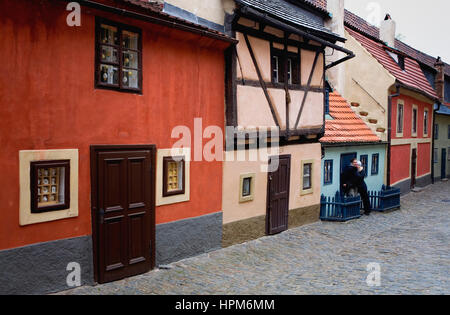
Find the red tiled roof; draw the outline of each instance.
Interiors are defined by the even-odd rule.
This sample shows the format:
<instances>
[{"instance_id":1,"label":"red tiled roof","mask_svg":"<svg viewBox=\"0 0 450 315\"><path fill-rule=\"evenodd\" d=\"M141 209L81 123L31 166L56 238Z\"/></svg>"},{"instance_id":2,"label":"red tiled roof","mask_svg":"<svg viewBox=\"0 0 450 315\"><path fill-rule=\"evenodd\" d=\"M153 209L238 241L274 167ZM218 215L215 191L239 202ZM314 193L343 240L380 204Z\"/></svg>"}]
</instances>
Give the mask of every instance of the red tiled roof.
<instances>
[{"instance_id":1,"label":"red tiled roof","mask_svg":"<svg viewBox=\"0 0 450 315\"><path fill-rule=\"evenodd\" d=\"M327 0L303 0L303 1L308 3L315 7L316 8L320 9L324 11L327 11Z\"/></svg>"},{"instance_id":2,"label":"red tiled roof","mask_svg":"<svg viewBox=\"0 0 450 315\"><path fill-rule=\"evenodd\" d=\"M377 41L381 41L380 40L379 28L375 26L370 24L362 18L351 12L345 9L345 25L350 28L366 35ZM395 41L395 48L412 58L423 64L424 64L433 69L435 68L434 65L437 58L433 57L418 50L397 39ZM446 63L444 69L445 74L450 77L450 65Z\"/></svg>"},{"instance_id":3,"label":"red tiled roof","mask_svg":"<svg viewBox=\"0 0 450 315\"><path fill-rule=\"evenodd\" d=\"M124 0L122 1L126 2L145 8L155 12L162 12L162 11L164 7L164 3L161 3L157 1L147 0Z\"/></svg>"},{"instance_id":4,"label":"red tiled roof","mask_svg":"<svg viewBox=\"0 0 450 315\"><path fill-rule=\"evenodd\" d=\"M425 76L417 61L409 57L405 57L405 70L402 70L397 63L386 51L386 46L380 42L371 39L358 32L346 27L346 29L352 37L354 37L370 54L402 84L408 87L423 93L433 99L437 99L438 97L436 93Z\"/></svg>"},{"instance_id":5,"label":"red tiled roof","mask_svg":"<svg viewBox=\"0 0 450 315\"><path fill-rule=\"evenodd\" d=\"M320 140L321 143L365 143L380 142L381 140L364 122L351 108L347 101L336 91L329 94L329 104L330 116L334 118L333 120L326 120L325 129L325 135Z\"/></svg>"}]
</instances>

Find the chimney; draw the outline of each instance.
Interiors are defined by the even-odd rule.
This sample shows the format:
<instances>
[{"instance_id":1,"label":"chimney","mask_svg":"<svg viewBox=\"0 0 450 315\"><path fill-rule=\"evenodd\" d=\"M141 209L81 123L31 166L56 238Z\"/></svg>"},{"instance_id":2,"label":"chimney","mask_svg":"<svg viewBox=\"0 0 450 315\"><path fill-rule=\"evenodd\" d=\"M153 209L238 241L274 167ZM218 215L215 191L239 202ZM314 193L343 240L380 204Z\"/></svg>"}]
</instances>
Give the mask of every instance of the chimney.
<instances>
[{"instance_id":1,"label":"chimney","mask_svg":"<svg viewBox=\"0 0 450 315\"><path fill-rule=\"evenodd\" d=\"M445 64L442 61L440 57L438 57L434 65L437 72L435 80L435 89L441 103L443 103L445 98L445 90L444 85L445 81L444 74L444 68Z\"/></svg>"},{"instance_id":2,"label":"chimney","mask_svg":"<svg viewBox=\"0 0 450 315\"><path fill-rule=\"evenodd\" d=\"M327 6L327 10L331 15L331 17L330 22L326 22L327 25L330 30L335 33L341 36L341 37L345 37L344 18L344 0L329 0L326 2Z\"/></svg>"},{"instance_id":3,"label":"chimney","mask_svg":"<svg viewBox=\"0 0 450 315\"><path fill-rule=\"evenodd\" d=\"M384 42L389 46L393 48L395 48L396 23L395 22L388 13L385 18L381 23L380 28L380 39Z\"/></svg>"},{"instance_id":4,"label":"chimney","mask_svg":"<svg viewBox=\"0 0 450 315\"><path fill-rule=\"evenodd\" d=\"M345 8L344 10L345 0L326 0L327 6L327 11L331 14L330 19L325 21L325 26L329 29L334 33L344 38L345 38L345 30L344 26ZM333 87L341 93L345 98L345 71L346 65L344 63L327 70L327 78ZM335 49L326 48L327 63L331 63L345 57L345 53L334 50ZM344 47L343 43L338 42L337 45Z\"/></svg>"}]
</instances>

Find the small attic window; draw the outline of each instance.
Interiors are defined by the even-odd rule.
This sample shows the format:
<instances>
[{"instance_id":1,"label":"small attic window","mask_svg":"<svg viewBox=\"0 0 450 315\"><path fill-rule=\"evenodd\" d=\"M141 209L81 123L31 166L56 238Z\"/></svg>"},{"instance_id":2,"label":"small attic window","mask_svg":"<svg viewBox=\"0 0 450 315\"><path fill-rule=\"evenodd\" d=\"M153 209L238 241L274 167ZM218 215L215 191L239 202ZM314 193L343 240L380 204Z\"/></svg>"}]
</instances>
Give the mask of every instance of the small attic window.
<instances>
[{"instance_id":1,"label":"small attic window","mask_svg":"<svg viewBox=\"0 0 450 315\"><path fill-rule=\"evenodd\" d=\"M398 58L398 63L401 69L404 70L405 70L405 60L404 56L399 55Z\"/></svg>"},{"instance_id":2,"label":"small attic window","mask_svg":"<svg viewBox=\"0 0 450 315\"><path fill-rule=\"evenodd\" d=\"M402 70L405 70L405 57L403 55L399 55L393 52L386 50L386 51L399 66Z\"/></svg>"}]
</instances>

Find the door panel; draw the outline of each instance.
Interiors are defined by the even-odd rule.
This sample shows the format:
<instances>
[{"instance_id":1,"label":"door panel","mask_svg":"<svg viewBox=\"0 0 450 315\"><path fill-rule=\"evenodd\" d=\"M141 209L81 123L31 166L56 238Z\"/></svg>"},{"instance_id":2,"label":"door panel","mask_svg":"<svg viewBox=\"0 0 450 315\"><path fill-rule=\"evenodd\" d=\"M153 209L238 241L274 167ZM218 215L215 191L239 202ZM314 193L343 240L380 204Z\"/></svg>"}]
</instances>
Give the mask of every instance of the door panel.
<instances>
[{"instance_id":1,"label":"door panel","mask_svg":"<svg viewBox=\"0 0 450 315\"><path fill-rule=\"evenodd\" d=\"M127 277L149 271L154 265L154 234L155 225L154 218L154 174L155 148L151 146L141 146L134 150L128 146L114 147L106 147L101 146L91 148L91 157L94 169L92 173L93 195L93 216L96 263L96 280L100 283L118 280Z\"/></svg>"},{"instance_id":2,"label":"door panel","mask_svg":"<svg viewBox=\"0 0 450 315\"><path fill-rule=\"evenodd\" d=\"M277 170L268 174L268 199L267 203L268 207L267 212L266 233L270 235L276 234L284 231L288 229L289 200L290 178L290 156L279 156L279 166Z\"/></svg>"}]
</instances>

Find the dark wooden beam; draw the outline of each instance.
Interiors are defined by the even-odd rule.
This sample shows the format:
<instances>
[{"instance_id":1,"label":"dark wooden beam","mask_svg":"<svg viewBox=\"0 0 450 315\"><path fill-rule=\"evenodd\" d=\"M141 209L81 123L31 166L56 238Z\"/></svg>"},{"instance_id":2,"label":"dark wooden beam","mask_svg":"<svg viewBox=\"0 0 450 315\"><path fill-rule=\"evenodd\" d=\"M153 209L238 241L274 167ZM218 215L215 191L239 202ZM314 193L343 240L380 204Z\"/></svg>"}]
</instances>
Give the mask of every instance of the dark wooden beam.
<instances>
[{"instance_id":1,"label":"dark wooden beam","mask_svg":"<svg viewBox=\"0 0 450 315\"><path fill-rule=\"evenodd\" d=\"M307 87L302 102L297 118L294 129L297 129L306 100L310 90L312 80L315 70L320 52L316 52L311 72L308 80Z\"/></svg>"},{"instance_id":2,"label":"dark wooden beam","mask_svg":"<svg viewBox=\"0 0 450 315\"><path fill-rule=\"evenodd\" d=\"M234 30L257 38L282 44L284 44L286 39L275 36L275 35L258 30L238 24L235 24ZM298 47L305 50L314 51L323 50L322 46L311 45L303 42L295 41L297 40L288 39L287 42L288 45Z\"/></svg>"},{"instance_id":3,"label":"dark wooden beam","mask_svg":"<svg viewBox=\"0 0 450 315\"><path fill-rule=\"evenodd\" d=\"M256 87L260 87L260 85L259 81L251 80L246 79L244 83L242 81L238 81L237 83L238 85ZM284 90L285 88L283 83L278 83L266 82L265 80L266 87L272 89L280 89ZM289 90L292 91L306 91L308 86L293 85L288 85ZM309 91L311 92L324 93L324 88L318 87L309 87Z\"/></svg>"}]
</instances>

